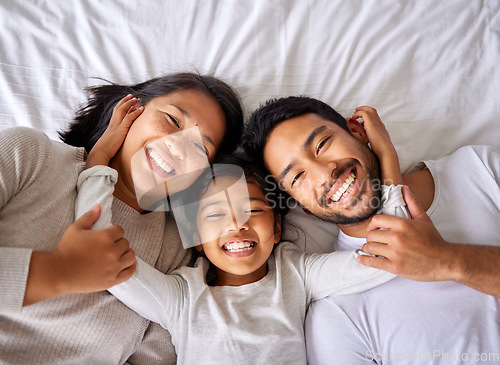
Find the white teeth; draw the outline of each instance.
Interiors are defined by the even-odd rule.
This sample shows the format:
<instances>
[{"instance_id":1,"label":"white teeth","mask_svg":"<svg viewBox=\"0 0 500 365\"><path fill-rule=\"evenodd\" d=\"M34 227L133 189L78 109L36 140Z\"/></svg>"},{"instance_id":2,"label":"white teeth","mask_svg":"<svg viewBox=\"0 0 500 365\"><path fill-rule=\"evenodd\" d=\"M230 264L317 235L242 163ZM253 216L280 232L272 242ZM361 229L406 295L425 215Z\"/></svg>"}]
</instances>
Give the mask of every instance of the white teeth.
<instances>
[{"instance_id":1,"label":"white teeth","mask_svg":"<svg viewBox=\"0 0 500 365\"><path fill-rule=\"evenodd\" d=\"M251 250L255 245L255 243L251 241L245 241L247 240L243 241L232 242L228 244L224 245L224 247L223 247L226 251L235 252L239 252Z\"/></svg>"},{"instance_id":2,"label":"white teeth","mask_svg":"<svg viewBox=\"0 0 500 365\"><path fill-rule=\"evenodd\" d=\"M350 191L354 182L355 178L355 176L354 172L351 172L347 179L345 181L339 189L333 195L330 199L334 202L338 201Z\"/></svg>"},{"instance_id":3,"label":"white teeth","mask_svg":"<svg viewBox=\"0 0 500 365\"><path fill-rule=\"evenodd\" d=\"M166 173L170 173L174 170L172 166L171 166L163 159L159 153L152 149L148 149L148 153L151 159L159 168L163 169Z\"/></svg>"}]
</instances>

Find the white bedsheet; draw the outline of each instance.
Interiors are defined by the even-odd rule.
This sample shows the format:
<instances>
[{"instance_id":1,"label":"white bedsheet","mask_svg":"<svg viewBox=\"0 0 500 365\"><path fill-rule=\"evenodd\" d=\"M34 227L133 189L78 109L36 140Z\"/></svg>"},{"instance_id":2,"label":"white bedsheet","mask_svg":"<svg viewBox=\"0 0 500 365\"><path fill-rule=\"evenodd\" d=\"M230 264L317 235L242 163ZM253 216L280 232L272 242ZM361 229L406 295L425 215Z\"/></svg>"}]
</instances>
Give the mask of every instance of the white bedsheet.
<instances>
[{"instance_id":1,"label":"white bedsheet","mask_svg":"<svg viewBox=\"0 0 500 365\"><path fill-rule=\"evenodd\" d=\"M394 0L214 0L102 1L98 0L46 1L25 1L3 0L0 4L0 129L21 125L37 128L57 140L57 131L65 127L76 109L85 99L84 87L100 83L94 76L120 83L135 83L169 72L187 70L213 74L233 85L242 97L246 115L269 97L304 94L327 101L344 116L349 116L358 105L370 105L376 108L390 131L404 171L418 160L443 156L465 144L486 144L500 146L500 1L476 1Z\"/></svg>"}]
</instances>

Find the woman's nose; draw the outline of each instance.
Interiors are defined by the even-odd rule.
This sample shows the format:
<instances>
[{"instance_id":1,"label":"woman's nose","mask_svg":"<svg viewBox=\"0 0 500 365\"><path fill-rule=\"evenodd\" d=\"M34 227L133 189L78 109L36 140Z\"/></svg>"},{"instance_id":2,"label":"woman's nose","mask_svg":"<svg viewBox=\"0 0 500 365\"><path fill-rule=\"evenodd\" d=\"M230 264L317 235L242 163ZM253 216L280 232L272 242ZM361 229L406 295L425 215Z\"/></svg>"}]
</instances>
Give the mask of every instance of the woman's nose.
<instances>
[{"instance_id":1,"label":"woman's nose","mask_svg":"<svg viewBox=\"0 0 500 365\"><path fill-rule=\"evenodd\" d=\"M182 150L178 141L174 141L170 139L167 139L165 142L166 145L172 155L180 160L184 160L184 156Z\"/></svg>"}]
</instances>

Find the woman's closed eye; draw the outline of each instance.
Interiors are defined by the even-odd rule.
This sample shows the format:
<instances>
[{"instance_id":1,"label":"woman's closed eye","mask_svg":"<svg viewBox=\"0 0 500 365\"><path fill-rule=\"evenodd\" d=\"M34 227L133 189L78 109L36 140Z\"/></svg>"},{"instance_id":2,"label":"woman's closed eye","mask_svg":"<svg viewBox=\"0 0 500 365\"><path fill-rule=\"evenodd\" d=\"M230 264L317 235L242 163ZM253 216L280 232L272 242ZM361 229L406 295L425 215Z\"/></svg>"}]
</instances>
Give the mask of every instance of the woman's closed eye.
<instances>
[{"instance_id":1,"label":"woman's closed eye","mask_svg":"<svg viewBox=\"0 0 500 365\"><path fill-rule=\"evenodd\" d=\"M180 126L180 124L179 120L172 115L168 113L164 113L168 116L167 117L172 124L174 124L178 129L182 128Z\"/></svg>"},{"instance_id":2,"label":"woman's closed eye","mask_svg":"<svg viewBox=\"0 0 500 365\"><path fill-rule=\"evenodd\" d=\"M204 155L209 156L209 152L205 145L203 145L198 143L194 143L195 147L204 154Z\"/></svg>"}]
</instances>

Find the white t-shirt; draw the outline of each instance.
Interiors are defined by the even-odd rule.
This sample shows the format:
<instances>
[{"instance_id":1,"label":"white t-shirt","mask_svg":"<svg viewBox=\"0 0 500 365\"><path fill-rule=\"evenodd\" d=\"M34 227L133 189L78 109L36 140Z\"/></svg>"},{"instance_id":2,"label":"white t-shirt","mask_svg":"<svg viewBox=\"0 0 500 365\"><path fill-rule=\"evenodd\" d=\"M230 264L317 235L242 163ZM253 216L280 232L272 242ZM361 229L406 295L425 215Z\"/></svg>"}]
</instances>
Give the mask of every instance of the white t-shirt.
<instances>
[{"instance_id":1,"label":"white t-shirt","mask_svg":"<svg viewBox=\"0 0 500 365\"><path fill-rule=\"evenodd\" d=\"M439 364L500 363L500 300L454 282L417 282L397 277L388 283L360 294L325 298L312 304L306 322L306 338L309 364ZM434 178L435 188L434 201L427 212L444 239L449 242L494 245L500 245L500 150L485 146L467 146L438 161L424 161ZM337 250L351 250L360 247L365 241L340 234Z\"/></svg>"}]
</instances>

